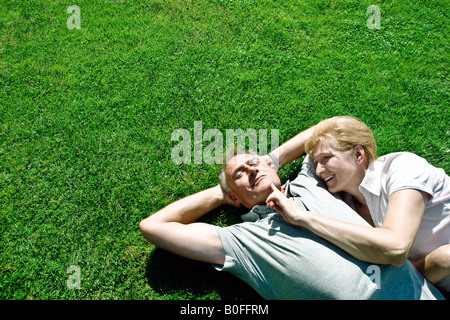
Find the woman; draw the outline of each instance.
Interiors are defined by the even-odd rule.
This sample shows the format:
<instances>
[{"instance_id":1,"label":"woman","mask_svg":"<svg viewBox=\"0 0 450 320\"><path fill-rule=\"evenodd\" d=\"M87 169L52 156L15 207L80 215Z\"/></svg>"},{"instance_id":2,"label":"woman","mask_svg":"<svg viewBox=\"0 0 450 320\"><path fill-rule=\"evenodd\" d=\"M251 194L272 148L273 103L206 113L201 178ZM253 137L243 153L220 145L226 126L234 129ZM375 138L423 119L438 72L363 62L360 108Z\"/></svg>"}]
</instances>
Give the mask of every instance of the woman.
<instances>
[{"instance_id":1,"label":"woman","mask_svg":"<svg viewBox=\"0 0 450 320\"><path fill-rule=\"evenodd\" d=\"M297 207L273 186L273 192L267 199L267 205L275 209L290 223L304 227L338 246L360 260L374 263L402 265L408 258L429 281L445 291L450 292L450 177L441 169L435 168L424 159L411 153L392 153L376 159L376 144L371 131L365 124L353 117L336 117L326 120L298 135L274 151L271 158L281 166L306 152L312 156L316 165L316 173L326 184L330 193L343 192L343 199L373 227L366 227L342 222L314 214Z\"/></svg>"}]
</instances>

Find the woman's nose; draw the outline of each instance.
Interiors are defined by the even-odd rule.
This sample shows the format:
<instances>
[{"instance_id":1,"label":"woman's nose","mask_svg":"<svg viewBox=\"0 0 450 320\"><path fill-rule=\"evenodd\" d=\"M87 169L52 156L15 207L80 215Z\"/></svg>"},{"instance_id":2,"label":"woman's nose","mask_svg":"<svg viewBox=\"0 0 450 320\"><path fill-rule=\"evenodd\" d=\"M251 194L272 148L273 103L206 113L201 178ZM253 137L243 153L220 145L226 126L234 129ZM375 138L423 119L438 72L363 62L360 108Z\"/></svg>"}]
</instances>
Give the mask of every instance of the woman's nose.
<instances>
[{"instance_id":1,"label":"woman's nose","mask_svg":"<svg viewBox=\"0 0 450 320\"><path fill-rule=\"evenodd\" d=\"M319 162L318 162L316 166L316 173L319 177L320 175L320 174L324 172L325 170L324 166Z\"/></svg>"}]
</instances>

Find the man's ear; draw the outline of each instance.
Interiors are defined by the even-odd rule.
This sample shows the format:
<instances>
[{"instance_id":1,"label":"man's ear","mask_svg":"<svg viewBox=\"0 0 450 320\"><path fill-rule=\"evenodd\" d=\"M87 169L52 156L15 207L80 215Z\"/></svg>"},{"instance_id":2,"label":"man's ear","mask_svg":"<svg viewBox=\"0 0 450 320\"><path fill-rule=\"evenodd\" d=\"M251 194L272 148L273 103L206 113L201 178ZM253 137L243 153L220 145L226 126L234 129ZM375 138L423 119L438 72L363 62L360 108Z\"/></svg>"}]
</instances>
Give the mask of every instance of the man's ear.
<instances>
[{"instance_id":1,"label":"man's ear","mask_svg":"<svg viewBox=\"0 0 450 320\"><path fill-rule=\"evenodd\" d=\"M356 145L354 148L354 152L357 164L364 164L365 162L365 151L363 147L359 145Z\"/></svg>"},{"instance_id":2,"label":"man's ear","mask_svg":"<svg viewBox=\"0 0 450 320\"><path fill-rule=\"evenodd\" d=\"M228 192L228 197L234 202L236 206L239 206L241 203L232 192Z\"/></svg>"}]
</instances>

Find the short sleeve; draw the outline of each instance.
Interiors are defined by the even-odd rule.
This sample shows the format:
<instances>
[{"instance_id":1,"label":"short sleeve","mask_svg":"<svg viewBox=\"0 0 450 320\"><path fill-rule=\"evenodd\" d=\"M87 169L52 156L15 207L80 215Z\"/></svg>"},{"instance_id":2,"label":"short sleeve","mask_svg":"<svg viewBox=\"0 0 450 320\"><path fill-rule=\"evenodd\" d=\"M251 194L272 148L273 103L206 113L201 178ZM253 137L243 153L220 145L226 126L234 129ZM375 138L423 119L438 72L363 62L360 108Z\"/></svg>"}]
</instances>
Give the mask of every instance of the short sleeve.
<instances>
[{"instance_id":1,"label":"short sleeve","mask_svg":"<svg viewBox=\"0 0 450 320\"><path fill-rule=\"evenodd\" d=\"M386 175L386 179L385 192L389 199L394 192L404 189L414 189L425 192L432 196L434 187L437 183L439 178L437 170L424 159L412 153L404 153L392 159Z\"/></svg>"}]
</instances>

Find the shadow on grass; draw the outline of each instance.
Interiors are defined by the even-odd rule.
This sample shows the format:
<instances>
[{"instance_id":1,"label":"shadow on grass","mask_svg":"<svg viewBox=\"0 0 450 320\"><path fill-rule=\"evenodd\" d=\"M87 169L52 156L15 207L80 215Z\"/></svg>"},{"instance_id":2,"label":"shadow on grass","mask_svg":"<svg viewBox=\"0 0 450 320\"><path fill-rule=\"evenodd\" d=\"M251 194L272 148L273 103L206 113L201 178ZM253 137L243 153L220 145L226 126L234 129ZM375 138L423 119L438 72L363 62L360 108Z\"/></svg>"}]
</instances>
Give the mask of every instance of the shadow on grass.
<instances>
[{"instance_id":1,"label":"shadow on grass","mask_svg":"<svg viewBox=\"0 0 450 320\"><path fill-rule=\"evenodd\" d=\"M249 286L238 278L227 272L219 272L215 270L211 264L199 262L184 258L173 254L162 249L156 248L151 254L148 260L146 268L146 275L149 284L158 295L165 299L211 299L234 300L261 300L262 298Z\"/></svg>"}]
</instances>

